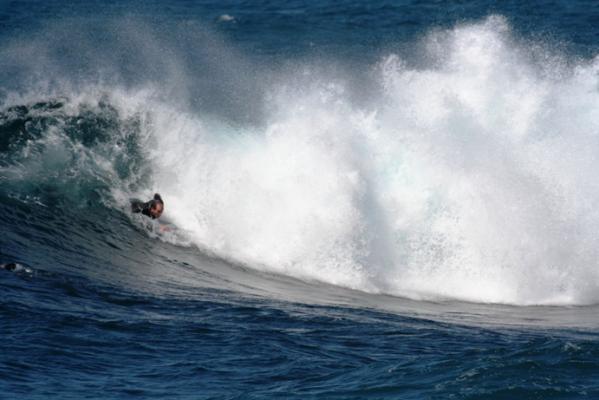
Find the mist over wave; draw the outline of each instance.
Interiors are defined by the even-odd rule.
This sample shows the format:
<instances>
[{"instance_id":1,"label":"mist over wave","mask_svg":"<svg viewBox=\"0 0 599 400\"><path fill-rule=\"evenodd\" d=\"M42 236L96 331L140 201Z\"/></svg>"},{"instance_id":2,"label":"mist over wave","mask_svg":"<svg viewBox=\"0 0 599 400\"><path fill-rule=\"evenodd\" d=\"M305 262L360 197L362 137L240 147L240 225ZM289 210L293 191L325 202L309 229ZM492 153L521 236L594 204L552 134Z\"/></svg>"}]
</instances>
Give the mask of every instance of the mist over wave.
<instances>
[{"instance_id":1,"label":"mist over wave","mask_svg":"<svg viewBox=\"0 0 599 400\"><path fill-rule=\"evenodd\" d=\"M445 299L522 304L586 304L599 302L596 233L599 223L599 188L594 172L599 166L599 59L572 59L551 50L549 46L515 37L505 19L494 15L481 22L432 32L416 44L418 60L392 53L359 71L333 62L303 62L278 68L252 64L203 31L200 46L192 33L175 42L174 33L150 32L151 42L138 25L128 43L144 43L144 49L132 52L109 30L95 54L121 54L129 63L106 59L97 70L91 62L65 62L46 42L44 62L30 68L32 77L16 79L21 86L4 93L0 124L9 139L1 147L0 180L13 195L25 194L44 204L51 192L66 196L76 188L89 187L72 201L97 195L105 206L126 212L128 198L160 191L166 203L166 215L185 235L166 238L255 268L370 292L428 299ZM39 41L26 45L13 43L2 50L4 76L30 58L22 56L40 50ZM84 59L91 40L81 34L79 55ZM52 190L40 191L40 180ZM143 73L142 65L150 65L150 73ZM172 46L166 56L159 50Z\"/></svg>"}]
</instances>

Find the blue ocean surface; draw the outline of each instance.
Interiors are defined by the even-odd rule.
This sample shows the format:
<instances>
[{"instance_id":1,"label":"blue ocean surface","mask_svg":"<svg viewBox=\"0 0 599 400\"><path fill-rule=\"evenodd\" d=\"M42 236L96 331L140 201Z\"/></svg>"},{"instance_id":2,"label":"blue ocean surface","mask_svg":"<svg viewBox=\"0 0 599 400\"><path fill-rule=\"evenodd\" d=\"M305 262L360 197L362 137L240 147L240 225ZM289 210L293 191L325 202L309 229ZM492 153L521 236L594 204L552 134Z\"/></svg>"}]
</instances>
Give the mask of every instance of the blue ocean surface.
<instances>
[{"instance_id":1,"label":"blue ocean surface","mask_svg":"<svg viewBox=\"0 0 599 400\"><path fill-rule=\"evenodd\" d=\"M599 3L592 1L199 1L23 1L0 1L0 399L599 399L599 180ZM157 192L165 201L165 213L158 221L130 212L130 198L150 199Z\"/></svg>"}]
</instances>

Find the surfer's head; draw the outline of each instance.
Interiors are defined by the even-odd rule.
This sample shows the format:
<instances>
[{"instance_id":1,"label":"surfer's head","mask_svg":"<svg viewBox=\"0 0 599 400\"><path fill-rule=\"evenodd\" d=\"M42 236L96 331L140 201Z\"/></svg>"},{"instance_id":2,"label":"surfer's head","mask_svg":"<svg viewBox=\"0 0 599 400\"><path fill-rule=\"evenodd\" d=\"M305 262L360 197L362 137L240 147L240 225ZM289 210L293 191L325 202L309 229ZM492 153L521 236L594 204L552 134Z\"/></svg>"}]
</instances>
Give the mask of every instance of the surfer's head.
<instances>
[{"instance_id":1,"label":"surfer's head","mask_svg":"<svg viewBox=\"0 0 599 400\"><path fill-rule=\"evenodd\" d=\"M153 200L150 201L149 213L152 218L155 219L159 218L162 214L164 209L164 205L163 201L158 193L157 192L154 196Z\"/></svg>"}]
</instances>

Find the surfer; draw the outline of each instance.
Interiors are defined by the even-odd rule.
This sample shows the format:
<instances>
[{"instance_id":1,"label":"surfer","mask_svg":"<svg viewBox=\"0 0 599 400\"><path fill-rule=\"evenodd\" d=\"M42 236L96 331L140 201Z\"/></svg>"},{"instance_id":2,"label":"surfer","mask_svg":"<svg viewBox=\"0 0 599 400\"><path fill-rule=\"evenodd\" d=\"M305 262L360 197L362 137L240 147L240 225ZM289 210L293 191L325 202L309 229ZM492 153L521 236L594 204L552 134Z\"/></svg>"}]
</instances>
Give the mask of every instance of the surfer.
<instances>
[{"instance_id":1,"label":"surfer","mask_svg":"<svg viewBox=\"0 0 599 400\"><path fill-rule=\"evenodd\" d=\"M152 199L146 202L136 199L131 199L131 211L134 213L140 213L153 219L158 219L162 215L164 208L164 203L160 195L161 194L156 193Z\"/></svg>"}]
</instances>

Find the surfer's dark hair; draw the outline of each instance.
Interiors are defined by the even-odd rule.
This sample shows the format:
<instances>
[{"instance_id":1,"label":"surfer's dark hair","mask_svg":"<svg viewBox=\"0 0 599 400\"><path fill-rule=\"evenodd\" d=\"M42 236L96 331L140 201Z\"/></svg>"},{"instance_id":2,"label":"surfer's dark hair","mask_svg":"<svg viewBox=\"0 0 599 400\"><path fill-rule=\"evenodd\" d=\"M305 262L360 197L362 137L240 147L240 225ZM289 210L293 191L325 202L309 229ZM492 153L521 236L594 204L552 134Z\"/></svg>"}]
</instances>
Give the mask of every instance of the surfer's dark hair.
<instances>
[{"instance_id":1,"label":"surfer's dark hair","mask_svg":"<svg viewBox=\"0 0 599 400\"><path fill-rule=\"evenodd\" d=\"M160 195L161 194L155 193L153 199L155 202L159 202L160 204L164 205L164 203Z\"/></svg>"}]
</instances>

